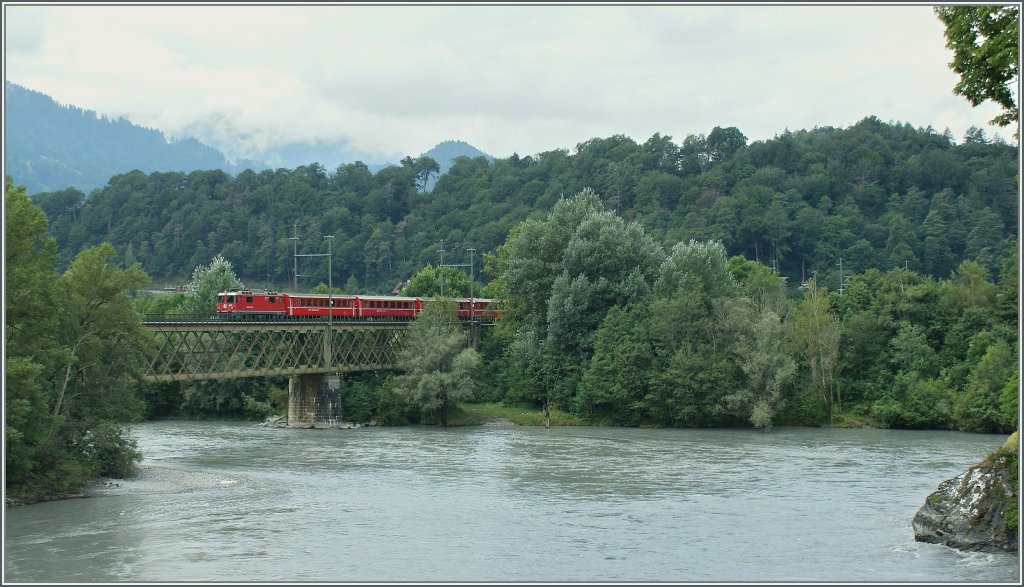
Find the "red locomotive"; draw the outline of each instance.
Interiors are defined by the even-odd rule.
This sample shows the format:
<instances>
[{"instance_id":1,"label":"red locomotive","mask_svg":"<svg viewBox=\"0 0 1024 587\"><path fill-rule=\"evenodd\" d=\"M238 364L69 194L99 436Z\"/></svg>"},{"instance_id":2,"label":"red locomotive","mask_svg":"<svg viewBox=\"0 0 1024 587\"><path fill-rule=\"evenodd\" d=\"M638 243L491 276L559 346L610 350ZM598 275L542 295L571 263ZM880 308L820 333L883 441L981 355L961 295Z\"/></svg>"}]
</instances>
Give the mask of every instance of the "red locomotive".
<instances>
[{"instance_id":1,"label":"red locomotive","mask_svg":"<svg viewBox=\"0 0 1024 587\"><path fill-rule=\"evenodd\" d=\"M304 319L327 318L330 312L331 318L346 320L393 320L410 319L418 315L433 298L359 295L333 295L330 304L326 294L294 294L265 291L240 290L219 293L216 306L217 315L229 319L284 319L295 318ZM463 319L492 320L498 316L495 300L482 298L457 298L458 318Z\"/></svg>"}]
</instances>

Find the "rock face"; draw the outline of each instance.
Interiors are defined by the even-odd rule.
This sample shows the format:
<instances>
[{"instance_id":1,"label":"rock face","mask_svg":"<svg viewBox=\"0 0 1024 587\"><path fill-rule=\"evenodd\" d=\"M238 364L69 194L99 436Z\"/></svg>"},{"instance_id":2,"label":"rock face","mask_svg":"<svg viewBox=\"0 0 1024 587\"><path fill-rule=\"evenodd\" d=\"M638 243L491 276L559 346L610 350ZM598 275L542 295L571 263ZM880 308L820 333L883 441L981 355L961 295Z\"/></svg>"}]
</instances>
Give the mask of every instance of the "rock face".
<instances>
[{"instance_id":1,"label":"rock face","mask_svg":"<svg viewBox=\"0 0 1024 587\"><path fill-rule=\"evenodd\" d=\"M1004 447L993 453L983 462L970 468L961 475L941 483L936 491L929 496L912 521L916 541L937 543L963 550L984 551L1018 551L1018 482L1017 435L1014 434Z\"/></svg>"}]
</instances>

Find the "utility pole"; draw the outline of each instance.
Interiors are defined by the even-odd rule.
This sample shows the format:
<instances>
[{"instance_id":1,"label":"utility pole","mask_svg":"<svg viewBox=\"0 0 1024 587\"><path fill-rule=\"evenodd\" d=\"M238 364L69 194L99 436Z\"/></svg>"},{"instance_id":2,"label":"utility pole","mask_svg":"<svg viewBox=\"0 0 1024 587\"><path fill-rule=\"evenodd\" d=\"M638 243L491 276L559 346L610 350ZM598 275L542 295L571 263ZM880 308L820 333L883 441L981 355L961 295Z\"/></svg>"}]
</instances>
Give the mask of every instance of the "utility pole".
<instances>
[{"instance_id":1,"label":"utility pole","mask_svg":"<svg viewBox=\"0 0 1024 587\"><path fill-rule=\"evenodd\" d=\"M328 241L329 252L318 254L307 254L295 255L298 257L327 257L329 266L328 273L329 288L328 307L328 335L327 366L328 368L333 361L333 348L331 339L332 325L332 310L333 301L331 297L332 285L332 276L331 278L332 268L331 259L332 255L330 251L333 235L323 237Z\"/></svg>"},{"instance_id":2,"label":"utility pole","mask_svg":"<svg viewBox=\"0 0 1024 587\"><path fill-rule=\"evenodd\" d=\"M443 245L444 239L440 240L441 247L438 252L440 255L440 265L438 269L440 285L440 297L443 298L444 296L443 292L444 278L443 268L444 268L444 251Z\"/></svg>"},{"instance_id":3,"label":"utility pole","mask_svg":"<svg viewBox=\"0 0 1024 587\"><path fill-rule=\"evenodd\" d=\"M468 248L467 251L470 252L470 315L471 323L475 322L475 303L473 291L474 281L474 266L473 257L476 250L475 248Z\"/></svg>"},{"instance_id":4,"label":"utility pole","mask_svg":"<svg viewBox=\"0 0 1024 587\"><path fill-rule=\"evenodd\" d=\"M842 259L841 256L838 263L839 271L839 285L838 292L841 296L843 294L844 288L845 283L850 279L848 277L844 279L843 275L842 266Z\"/></svg>"},{"instance_id":5,"label":"utility pole","mask_svg":"<svg viewBox=\"0 0 1024 587\"><path fill-rule=\"evenodd\" d=\"M328 243L328 251L327 255L328 261L328 289L329 287L328 301L328 366L333 363L334 356L333 353L333 345L332 328L334 300L333 301L332 268L332 246L334 235L328 235L323 237Z\"/></svg>"},{"instance_id":6,"label":"utility pole","mask_svg":"<svg viewBox=\"0 0 1024 587\"><path fill-rule=\"evenodd\" d=\"M293 233L295 236L289 238L293 243L293 292L298 292L297 281L298 276L297 271L297 243L298 239L297 234L297 230L300 224L296 223L292 225L293 229Z\"/></svg>"}]
</instances>

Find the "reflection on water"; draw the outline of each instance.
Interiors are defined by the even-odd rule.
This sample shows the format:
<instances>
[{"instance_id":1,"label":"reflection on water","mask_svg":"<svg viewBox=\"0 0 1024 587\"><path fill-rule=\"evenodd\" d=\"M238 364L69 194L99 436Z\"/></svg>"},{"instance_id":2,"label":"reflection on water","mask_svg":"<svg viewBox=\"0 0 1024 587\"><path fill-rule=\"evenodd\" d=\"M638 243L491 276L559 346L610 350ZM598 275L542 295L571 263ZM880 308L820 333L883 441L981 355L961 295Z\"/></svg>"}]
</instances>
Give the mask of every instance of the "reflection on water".
<instances>
[{"instance_id":1,"label":"reflection on water","mask_svg":"<svg viewBox=\"0 0 1024 587\"><path fill-rule=\"evenodd\" d=\"M93 497L14 508L6 512L5 580L20 582L178 581L763 581L1018 582L1020 569L1017 555L969 553L914 541L910 521L929 493L1001 444L1003 436L934 432L778 428L770 432L747 430L659 430L493 426L458 428L364 428L349 430L287 430L236 423L153 422L134 427L146 460L139 478L96 485Z\"/></svg>"}]
</instances>

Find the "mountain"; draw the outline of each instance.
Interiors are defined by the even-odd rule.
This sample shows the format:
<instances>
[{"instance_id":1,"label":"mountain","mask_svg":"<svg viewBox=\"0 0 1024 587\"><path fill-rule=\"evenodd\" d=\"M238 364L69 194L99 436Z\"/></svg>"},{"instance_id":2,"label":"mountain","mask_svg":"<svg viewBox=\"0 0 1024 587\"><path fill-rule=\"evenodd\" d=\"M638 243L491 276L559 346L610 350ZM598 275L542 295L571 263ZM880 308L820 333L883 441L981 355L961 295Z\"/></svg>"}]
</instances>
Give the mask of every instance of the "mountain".
<instances>
[{"instance_id":1,"label":"mountain","mask_svg":"<svg viewBox=\"0 0 1024 587\"><path fill-rule=\"evenodd\" d=\"M60 104L47 95L5 81L5 172L13 177L16 184L24 185L29 193L50 192L73 187L86 193L106 185L112 176L137 169L147 173L162 171L189 171L219 169L234 175L244 169L262 170L267 166L254 161L229 162L222 153L192 138L170 139L158 130L138 126L122 118L112 119L93 111Z\"/></svg>"},{"instance_id":2,"label":"mountain","mask_svg":"<svg viewBox=\"0 0 1024 587\"><path fill-rule=\"evenodd\" d=\"M401 165L398 161L374 161L342 140L277 145L259 152L256 157L230 162L221 151L230 151L226 145L220 145L221 150L192 138L169 139L159 130L138 126L123 118L112 119L93 111L59 103L46 95L7 81L5 85L6 132L5 157L6 171L31 194L75 188L86 193L106 185L110 178L136 169L145 172L186 172L218 169L234 175L245 169L262 170L272 168L292 169L318 162L330 173L339 166L361 160L373 174L387 167ZM439 177L447 171L458 157L483 157L491 162L494 158L463 141L447 140L421 155L431 157L439 164L440 173L428 181L426 189L431 190Z\"/></svg>"},{"instance_id":3,"label":"mountain","mask_svg":"<svg viewBox=\"0 0 1024 587\"><path fill-rule=\"evenodd\" d=\"M440 176L445 174L452 166L455 160L460 157L466 157L470 158L483 157L490 163L495 159L491 156L463 141L453 140L449 140L440 143L420 156L433 158L439 165L440 169L438 176L430 178L426 185L426 191L432 191L433 188Z\"/></svg>"}]
</instances>

